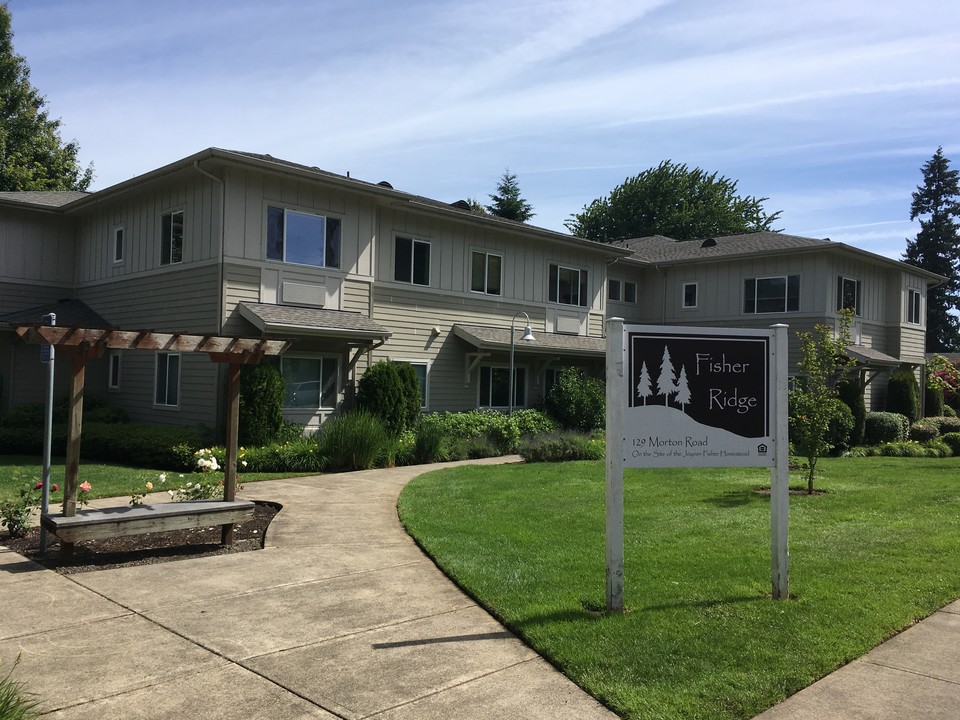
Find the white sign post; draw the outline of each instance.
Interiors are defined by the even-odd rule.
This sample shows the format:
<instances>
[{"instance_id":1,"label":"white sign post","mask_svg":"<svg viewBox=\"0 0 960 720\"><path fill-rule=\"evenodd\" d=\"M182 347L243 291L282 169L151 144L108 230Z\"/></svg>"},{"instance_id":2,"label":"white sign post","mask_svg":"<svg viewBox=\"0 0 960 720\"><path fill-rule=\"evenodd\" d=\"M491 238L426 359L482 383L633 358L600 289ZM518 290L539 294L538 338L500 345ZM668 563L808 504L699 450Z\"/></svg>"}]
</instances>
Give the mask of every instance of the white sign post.
<instances>
[{"instance_id":1,"label":"white sign post","mask_svg":"<svg viewBox=\"0 0 960 720\"><path fill-rule=\"evenodd\" d=\"M788 554L787 325L775 325L768 330L625 325L620 318L607 320L607 571L607 609L615 612L623 609L623 467L771 467L771 537L773 597L787 598Z\"/></svg>"}]
</instances>

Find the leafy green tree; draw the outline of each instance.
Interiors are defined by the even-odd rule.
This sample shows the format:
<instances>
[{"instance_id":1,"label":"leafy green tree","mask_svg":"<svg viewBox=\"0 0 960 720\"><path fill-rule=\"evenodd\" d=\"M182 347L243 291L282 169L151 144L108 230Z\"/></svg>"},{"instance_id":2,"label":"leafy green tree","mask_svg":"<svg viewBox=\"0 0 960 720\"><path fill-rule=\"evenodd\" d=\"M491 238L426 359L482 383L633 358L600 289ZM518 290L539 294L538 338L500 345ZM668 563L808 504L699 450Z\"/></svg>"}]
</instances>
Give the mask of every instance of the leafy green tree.
<instances>
[{"instance_id":1,"label":"leafy green tree","mask_svg":"<svg viewBox=\"0 0 960 720\"><path fill-rule=\"evenodd\" d=\"M656 235L661 235L680 240L712 237L770 229L780 216L780 211L767 215L762 206L767 199L750 196L741 197L737 192L737 182L723 176L666 160L659 165L627 179L607 196L595 200L564 223L569 231L576 236L603 242Z\"/></svg>"},{"instance_id":2,"label":"leafy green tree","mask_svg":"<svg viewBox=\"0 0 960 720\"><path fill-rule=\"evenodd\" d=\"M367 412L379 418L393 435L397 435L413 427L420 413L419 382L413 369L408 363L397 363L382 359L370 366L358 382L356 400L357 409Z\"/></svg>"},{"instance_id":3,"label":"leafy green tree","mask_svg":"<svg viewBox=\"0 0 960 720\"><path fill-rule=\"evenodd\" d=\"M548 414L565 429L587 432L604 427L605 419L605 384L603 380L587 376L583 370L574 368L563 368L545 399L545 408Z\"/></svg>"},{"instance_id":4,"label":"leafy green tree","mask_svg":"<svg viewBox=\"0 0 960 720\"><path fill-rule=\"evenodd\" d=\"M82 171L77 161L78 145L75 141L64 144L59 135L60 120L50 118L46 109L46 100L29 82L29 68L25 59L14 52L10 10L5 3L0 8L0 191L41 190L86 190L92 181L93 173L92 165Z\"/></svg>"},{"instance_id":5,"label":"leafy green tree","mask_svg":"<svg viewBox=\"0 0 960 720\"><path fill-rule=\"evenodd\" d=\"M521 197L516 175L506 170L500 179L497 188L497 193L489 196L492 201L492 205L487 205L486 209L490 214L500 217L521 222L525 222L534 216L531 204Z\"/></svg>"},{"instance_id":6,"label":"leafy green tree","mask_svg":"<svg viewBox=\"0 0 960 720\"><path fill-rule=\"evenodd\" d=\"M920 230L912 241L908 239L904 262L947 277L946 282L927 291L927 317L926 348L928 352L956 351L960 346L960 320L950 312L960 305L960 236L956 219L960 216L960 172L950 168L950 163L940 147L929 161L921 169L923 182L912 195L910 220L920 219Z\"/></svg>"},{"instance_id":7,"label":"leafy green tree","mask_svg":"<svg viewBox=\"0 0 960 720\"><path fill-rule=\"evenodd\" d=\"M850 310L841 312L840 330L835 337L831 327L821 324L816 324L812 332L800 331L796 333L801 344L800 377L797 388L790 393L789 402L790 409L789 428L790 440L797 452L807 459L807 493L814 494L814 476L818 459L835 447L831 439L831 425L836 426L843 416L848 416L851 429L854 422L849 410L840 399L836 386L844 377L852 361L846 354L852 315Z\"/></svg>"}]
</instances>

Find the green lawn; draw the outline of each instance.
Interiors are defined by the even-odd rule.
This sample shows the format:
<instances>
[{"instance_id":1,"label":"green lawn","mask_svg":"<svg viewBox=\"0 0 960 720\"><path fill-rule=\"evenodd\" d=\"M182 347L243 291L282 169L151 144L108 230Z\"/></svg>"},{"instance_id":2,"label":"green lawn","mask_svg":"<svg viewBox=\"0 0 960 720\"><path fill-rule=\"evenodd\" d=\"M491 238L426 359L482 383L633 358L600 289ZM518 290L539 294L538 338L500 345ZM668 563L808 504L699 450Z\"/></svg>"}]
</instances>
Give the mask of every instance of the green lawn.
<instances>
[{"instance_id":1,"label":"green lawn","mask_svg":"<svg viewBox=\"0 0 960 720\"><path fill-rule=\"evenodd\" d=\"M863 458L823 461L818 486L828 490L827 495L790 497L790 601L770 600L769 498L754 491L770 481L766 470L671 470L627 471L625 479L625 615L595 613L604 603L604 464L582 463L466 467L437 471L416 479L404 490L398 507L405 526L451 577L572 679L627 718L749 718L850 660L960 595L960 459Z\"/></svg>"},{"instance_id":2,"label":"green lawn","mask_svg":"<svg viewBox=\"0 0 960 720\"><path fill-rule=\"evenodd\" d=\"M81 461L79 479L91 483L90 498L130 496L134 492L142 492L147 481L154 482L156 491L177 487L181 484L195 480L200 476L187 472L181 480L180 473L131 467L102 463ZM0 455L0 501L17 498L19 488L23 482L18 483L13 480L14 468L20 469L23 478L34 478L38 481L42 476L42 464L37 456ZM313 473L247 473L241 472L238 479L243 484L257 481L317 474ZM52 458L51 482L63 485L65 471L63 458ZM163 471L168 478L162 487L158 482L158 477ZM57 493L51 502L62 501L62 493ZM222 478L224 473L214 473L213 477Z\"/></svg>"}]
</instances>

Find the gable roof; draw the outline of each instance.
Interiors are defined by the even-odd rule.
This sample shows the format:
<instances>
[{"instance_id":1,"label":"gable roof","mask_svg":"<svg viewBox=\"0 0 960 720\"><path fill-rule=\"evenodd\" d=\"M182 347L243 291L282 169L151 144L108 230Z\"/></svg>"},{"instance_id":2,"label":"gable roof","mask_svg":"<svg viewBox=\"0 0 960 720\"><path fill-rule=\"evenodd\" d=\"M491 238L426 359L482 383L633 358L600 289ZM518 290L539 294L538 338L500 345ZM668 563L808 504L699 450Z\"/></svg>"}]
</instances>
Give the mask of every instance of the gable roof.
<instances>
[{"instance_id":1,"label":"gable roof","mask_svg":"<svg viewBox=\"0 0 960 720\"><path fill-rule=\"evenodd\" d=\"M0 201L7 203L44 208L60 208L86 197L91 194L83 191L2 191L0 195Z\"/></svg>"},{"instance_id":2,"label":"gable roof","mask_svg":"<svg viewBox=\"0 0 960 720\"><path fill-rule=\"evenodd\" d=\"M736 259L760 256L771 256L812 252L838 252L857 256L862 259L922 276L931 284L939 284L946 280L942 276L902 262L851 246L826 239L817 239L767 231L692 240L678 240L660 235L627 240L622 244L633 252L629 260L648 265L661 266Z\"/></svg>"}]
</instances>

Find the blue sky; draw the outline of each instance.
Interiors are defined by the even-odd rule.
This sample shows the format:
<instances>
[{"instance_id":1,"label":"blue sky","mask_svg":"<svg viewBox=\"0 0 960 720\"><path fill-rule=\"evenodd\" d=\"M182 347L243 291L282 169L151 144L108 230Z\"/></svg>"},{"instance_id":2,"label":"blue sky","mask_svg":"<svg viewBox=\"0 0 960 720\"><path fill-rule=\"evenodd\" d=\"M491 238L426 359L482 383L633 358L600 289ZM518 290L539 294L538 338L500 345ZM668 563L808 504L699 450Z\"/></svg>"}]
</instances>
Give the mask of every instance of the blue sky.
<instances>
[{"instance_id":1,"label":"blue sky","mask_svg":"<svg viewBox=\"0 0 960 720\"><path fill-rule=\"evenodd\" d=\"M739 180L740 193L768 197L766 209L783 211L779 227L794 234L829 238L897 258L917 229L909 220L910 194L921 181L920 167L940 147L960 168L960 3L937 0L683 0L487 0L483 2L338 0L252 2L247 0L83 0L11 0L15 49L29 60L32 82L47 98L51 114L63 119L62 137L80 142L82 163L94 162L98 190L211 146L265 153L374 182L386 179L399 189L450 202L471 196L486 202L506 167L516 173L537 225L560 231L566 218L625 179L668 158Z\"/></svg>"}]
</instances>

